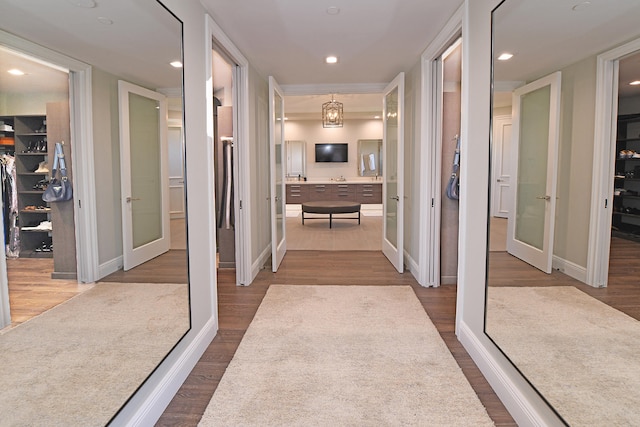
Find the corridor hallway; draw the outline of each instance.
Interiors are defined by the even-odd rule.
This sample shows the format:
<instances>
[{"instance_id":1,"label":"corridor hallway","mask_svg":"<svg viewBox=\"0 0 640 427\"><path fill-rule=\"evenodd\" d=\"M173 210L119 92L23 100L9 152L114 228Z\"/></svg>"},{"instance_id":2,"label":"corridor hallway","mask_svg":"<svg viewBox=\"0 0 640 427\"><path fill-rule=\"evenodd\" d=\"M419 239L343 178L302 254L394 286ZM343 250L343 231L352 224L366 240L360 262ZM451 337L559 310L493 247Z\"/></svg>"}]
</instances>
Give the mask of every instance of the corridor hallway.
<instances>
[{"instance_id":1,"label":"corridor hallway","mask_svg":"<svg viewBox=\"0 0 640 427\"><path fill-rule=\"evenodd\" d=\"M300 251L287 252L277 274L264 268L249 287L236 287L235 282L235 270L218 269L219 331L156 425L161 426L195 426L202 416L218 384L256 312L270 284L307 285L408 285L412 287L418 298L492 419L497 426L517 426L455 336L454 329L455 322L456 288L453 284L435 288L422 288L410 273L398 274L381 252L375 251Z\"/></svg>"}]
</instances>

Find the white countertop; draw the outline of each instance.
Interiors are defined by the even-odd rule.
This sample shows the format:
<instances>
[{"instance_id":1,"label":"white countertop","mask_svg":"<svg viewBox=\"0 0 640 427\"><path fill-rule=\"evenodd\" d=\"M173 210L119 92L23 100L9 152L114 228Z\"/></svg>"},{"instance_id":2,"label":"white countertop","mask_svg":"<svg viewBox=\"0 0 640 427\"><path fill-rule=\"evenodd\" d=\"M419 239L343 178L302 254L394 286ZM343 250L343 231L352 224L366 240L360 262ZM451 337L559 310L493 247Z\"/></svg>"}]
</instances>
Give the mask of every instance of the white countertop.
<instances>
[{"instance_id":1,"label":"white countertop","mask_svg":"<svg viewBox=\"0 0 640 427\"><path fill-rule=\"evenodd\" d=\"M379 177L377 181L370 178L351 179L347 179L343 181L333 180L328 179L324 180L310 180L304 181L302 180L298 181L297 179L293 180L286 180L286 184L381 184L383 179Z\"/></svg>"}]
</instances>

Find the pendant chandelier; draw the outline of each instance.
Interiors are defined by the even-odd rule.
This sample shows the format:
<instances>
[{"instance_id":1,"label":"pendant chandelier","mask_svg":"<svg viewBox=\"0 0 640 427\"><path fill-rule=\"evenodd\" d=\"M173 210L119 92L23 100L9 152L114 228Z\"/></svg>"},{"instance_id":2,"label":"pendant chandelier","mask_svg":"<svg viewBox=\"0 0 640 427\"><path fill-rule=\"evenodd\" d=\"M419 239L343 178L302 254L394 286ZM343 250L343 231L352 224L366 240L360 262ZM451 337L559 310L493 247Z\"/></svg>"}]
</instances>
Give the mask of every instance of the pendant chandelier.
<instances>
[{"instance_id":1,"label":"pendant chandelier","mask_svg":"<svg viewBox=\"0 0 640 427\"><path fill-rule=\"evenodd\" d=\"M333 94L330 102L323 103L322 108L322 123L324 128L328 128L343 127L343 104L339 102L335 101Z\"/></svg>"}]
</instances>

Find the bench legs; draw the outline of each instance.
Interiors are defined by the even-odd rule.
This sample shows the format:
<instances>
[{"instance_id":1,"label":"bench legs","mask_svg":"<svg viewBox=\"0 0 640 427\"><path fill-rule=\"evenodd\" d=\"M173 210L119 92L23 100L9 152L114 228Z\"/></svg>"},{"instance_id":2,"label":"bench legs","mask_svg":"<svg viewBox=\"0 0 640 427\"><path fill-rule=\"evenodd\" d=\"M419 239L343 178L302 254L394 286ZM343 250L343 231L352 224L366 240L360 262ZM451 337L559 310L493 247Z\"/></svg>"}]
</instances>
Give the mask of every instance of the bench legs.
<instances>
[{"instance_id":1,"label":"bench legs","mask_svg":"<svg viewBox=\"0 0 640 427\"><path fill-rule=\"evenodd\" d=\"M357 211L358 215L358 217L356 218L350 217L352 218L343 218L346 219L357 219L360 226L361 222L361 211ZM328 213L329 217L329 225L331 229L332 227L332 225L333 213ZM303 210L302 213L302 225L304 225L305 218L304 216L305 212ZM317 219L322 219L320 218L316 218ZM314 218L310 218L310 219L314 219Z\"/></svg>"}]
</instances>

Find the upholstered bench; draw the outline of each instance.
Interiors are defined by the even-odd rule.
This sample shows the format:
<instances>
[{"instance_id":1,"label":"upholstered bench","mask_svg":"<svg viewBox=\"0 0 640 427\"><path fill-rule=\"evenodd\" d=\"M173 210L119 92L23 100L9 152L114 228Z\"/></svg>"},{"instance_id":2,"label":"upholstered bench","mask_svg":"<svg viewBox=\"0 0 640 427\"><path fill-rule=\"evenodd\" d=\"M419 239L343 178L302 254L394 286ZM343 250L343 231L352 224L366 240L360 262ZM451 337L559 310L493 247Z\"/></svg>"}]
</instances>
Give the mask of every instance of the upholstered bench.
<instances>
[{"instance_id":1,"label":"upholstered bench","mask_svg":"<svg viewBox=\"0 0 640 427\"><path fill-rule=\"evenodd\" d=\"M302 204L302 223L304 226L305 217L305 213L322 214L329 214L329 224L332 229L332 218L334 214L357 213L358 214L357 218L353 217L347 217L343 219L357 219L360 225L360 212L361 204L359 203L343 201L310 201ZM311 218L307 217L307 219L322 219L320 218Z\"/></svg>"}]
</instances>

